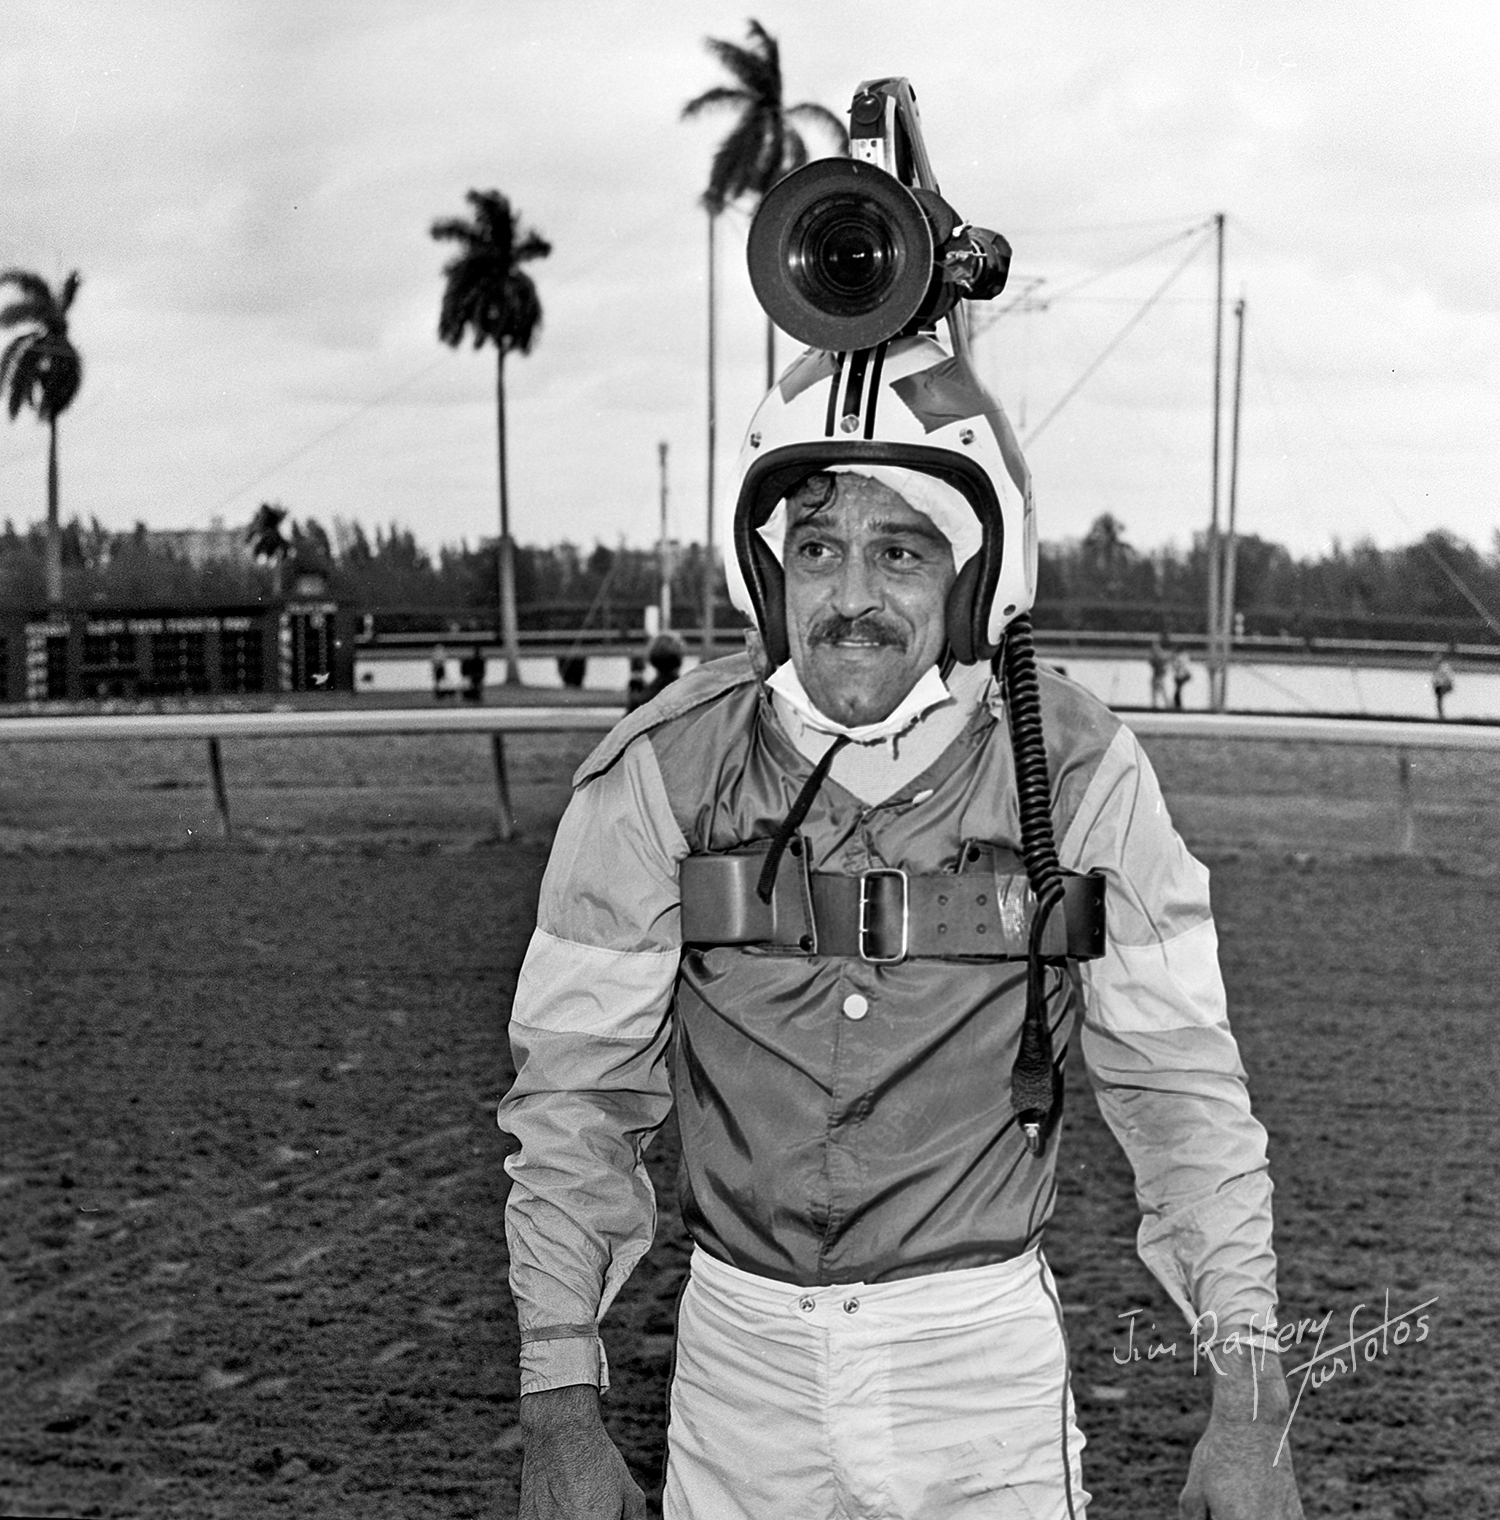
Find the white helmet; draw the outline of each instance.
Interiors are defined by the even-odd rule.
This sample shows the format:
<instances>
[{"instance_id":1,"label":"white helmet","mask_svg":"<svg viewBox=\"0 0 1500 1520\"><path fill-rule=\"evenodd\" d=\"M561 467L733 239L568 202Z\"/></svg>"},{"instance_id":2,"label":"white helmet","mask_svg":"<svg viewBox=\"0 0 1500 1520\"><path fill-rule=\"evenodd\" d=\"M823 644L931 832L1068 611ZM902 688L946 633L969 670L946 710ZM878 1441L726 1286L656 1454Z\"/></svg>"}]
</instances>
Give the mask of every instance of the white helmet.
<instances>
[{"instance_id":1,"label":"white helmet","mask_svg":"<svg viewBox=\"0 0 1500 1520\"><path fill-rule=\"evenodd\" d=\"M959 490L974 512L982 532L980 547L962 566L948 597L947 642L957 663L971 663L994 655L1008 622L1031 607L1035 595L1037 548L1029 472L1002 408L986 391L966 356L951 354L931 336L915 336L844 354L809 349L789 367L757 410L736 464L726 575L731 600L758 628L773 667L789 658L781 564L757 530L808 476L833 466L891 465L929 474Z\"/></svg>"}]
</instances>

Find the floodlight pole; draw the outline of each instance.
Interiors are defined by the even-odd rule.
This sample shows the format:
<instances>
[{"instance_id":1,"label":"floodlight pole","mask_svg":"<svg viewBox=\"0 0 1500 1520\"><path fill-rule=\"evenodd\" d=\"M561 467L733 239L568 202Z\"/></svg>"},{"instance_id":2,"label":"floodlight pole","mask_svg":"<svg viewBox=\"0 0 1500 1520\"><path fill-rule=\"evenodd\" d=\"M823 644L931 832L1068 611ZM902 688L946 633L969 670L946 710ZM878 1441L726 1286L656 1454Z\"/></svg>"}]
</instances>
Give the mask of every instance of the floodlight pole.
<instances>
[{"instance_id":1,"label":"floodlight pole","mask_svg":"<svg viewBox=\"0 0 1500 1520\"><path fill-rule=\"evenodd\" d=\"M1220 680L1220 710L1227 706L1227 681L1233 646L1235 608L1237 491L1240 449L1240 429L1246 300L1242 295L1236 306L1236 353L1231 432L1231 443L1222 621L1222 662Z\"/></svg>"},{"instance_id":2,"label":"floodlight pole","mask_svg":"<svg viewBox=\"0 0 1500 1520\"><path fill-rule=\"evenodd\" d=\"M1209 691L1209 705L1212 710L1222 710L1223 698L1218 646L1221 596L1220 579L1219 504L1223 304L1224 244L1225 214L1221 212L1214 216L1217 249L1216 260L1216 278L1211 481L1211 514L1206 548L1208 577L1206 618Z\"/></svg>"},{"instance_id":3,"label":"floodlight pole","mask_svg":"<svg viewBox=\"0 0 1500 1520\"><path fill-rule=\"evenodd\" d=\"M667 471L668 443L664 440L658 444L660 480L660 520L658 553L660 586L659 599L660 623L662 632L670 632L672 613L671 601L672 591L672 570L670 541L668 529L668 478Z\"/></svg>"},{"instance_id":4,"label":"floodlight pole","mask_svg":"<svg viewBox=\"0 0 1500 1520\"><path fill-rule=\"evenodd\" d=\"M716 572L714 552L716 404L716 340L715 241L716 211L708 208L708 307L707 360L708 372L707 395L707 502L705 547L701 587L701 622L702 660L707 661L713 659L714 637L714 607L716 595Z\"/></svg>"}]
</instances>

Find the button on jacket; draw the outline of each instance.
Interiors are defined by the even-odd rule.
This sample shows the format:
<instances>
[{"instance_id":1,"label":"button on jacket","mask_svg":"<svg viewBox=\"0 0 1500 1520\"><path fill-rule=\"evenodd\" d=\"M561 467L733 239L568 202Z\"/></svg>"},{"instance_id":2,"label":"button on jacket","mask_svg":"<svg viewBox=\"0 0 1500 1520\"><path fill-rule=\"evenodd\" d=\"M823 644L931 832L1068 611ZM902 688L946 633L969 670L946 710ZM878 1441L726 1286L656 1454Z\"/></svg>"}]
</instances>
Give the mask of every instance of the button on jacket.
<instances>
[{"instance_id":1,"label":"button on jacket","mask_svg":"<svg viewBox=\"0 0 1500 1520\"><path fill-rule=\"evenodd\" d=\"M1032 1157L1011 1112L1009 1089L1024 1007L1024 962L915 958L892 964L749 946L682 947L678 866L689 854L726 852L770 839L813 767L743 657L701 667L619 725L581 768L550 861L509 1024L517 1074L498 1119L515 1140L506 1224L522 1339L522 1391L605 1380L597 1323L653 1239L656 1205L641 1155L675 1100L684 1153L680 1185L684 1221L698 1246L738 1269L798 1286L884 1281L1011 1260L1037 1241L1053 1206L1058 1141ZM1205 869L1184 849L1133 734L1085 691L1043 670L1040 689L1061 865L1106 876L1108 942L1104 957L1050 973L1057 1048L1075 1031L1103 1113L1136 1171L1142 1258L1190 1319L1212 1310L1221 1329L1270 1322L1276 1299L1264 1130L1253 1117L1226 1012ZM873 805L839 784L837 762L801 828L817 871L849 875L891 866L922 874L956 871L966 842L991 844L998 873L1022 869L1011 747L997 691L986 686L965 716L940 709L919 720L954 732L925 770Z\"/></svg>"}]
</instances>

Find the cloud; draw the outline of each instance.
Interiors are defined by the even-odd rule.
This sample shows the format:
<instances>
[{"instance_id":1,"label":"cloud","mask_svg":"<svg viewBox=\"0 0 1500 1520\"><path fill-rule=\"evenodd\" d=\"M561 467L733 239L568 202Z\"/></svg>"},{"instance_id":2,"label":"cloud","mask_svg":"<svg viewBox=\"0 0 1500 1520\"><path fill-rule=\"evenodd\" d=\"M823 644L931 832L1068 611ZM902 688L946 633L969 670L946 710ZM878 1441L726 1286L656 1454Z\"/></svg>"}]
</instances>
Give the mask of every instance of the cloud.
<instances>
[{"instance_id":1,"label":"cloud","mask_svg":"<svg viewBox=\"0 0 1500 1520\"><path fill-rule=\"evenodd\" d=\"M518 531L591 540L651 536L657 440L672 443L673 508L688 533L704 512L704 221L696 202L724 122L679 123L680 104L718 78L702 37L744 37L744 7L726 0L634 6L445 0L409 6L15 0L0 49L0 172L8 191L0 261L86 277L75 324L89 369L65 431L64 502L115 523L201 521L221 503L278 493L299 513L407 520L430 543L487 532L494 516L493 356L442 351L434 332L445 250L427 235L433 218L464 213L468 187L499 187L555 247L533 270L546 311L536 351L508 365ZM789 94L842 108L861 77L910 74L945 191L964 214L1016 234L1016 281L1042 274L1053 292L1220 208L1229 212L1229 294L1250 293L1245 499L1266 535L1314 549L1355 517L1390 542L1407 528L1353 481L1355 456L1403 503L1415 532L1440 522L1484 543L1495 523L1490 411L1500 358L1492 252L1500 232L1500 135L1492 105L1496 30L1477 6L1268 2L1247 13L1180 0L1135 9L954 0L935 27L930 9L882 0L809 8L778 0L756 12L782 41ZM1211 272L1206 253L1109 359L1034 446L1048 532L1077 533L1106 505L1128 520L1135 543L1185 538L1206 519ZM1037 317L1004 324L979 352L1006 405L1037 421L1103 348L1179 256L1170 250ZM762 322L743 273L743 217L721 227L720 484L761 389ZM19 516L22 441L0 434L0 485Z\"/></svg>"}]
</instances>

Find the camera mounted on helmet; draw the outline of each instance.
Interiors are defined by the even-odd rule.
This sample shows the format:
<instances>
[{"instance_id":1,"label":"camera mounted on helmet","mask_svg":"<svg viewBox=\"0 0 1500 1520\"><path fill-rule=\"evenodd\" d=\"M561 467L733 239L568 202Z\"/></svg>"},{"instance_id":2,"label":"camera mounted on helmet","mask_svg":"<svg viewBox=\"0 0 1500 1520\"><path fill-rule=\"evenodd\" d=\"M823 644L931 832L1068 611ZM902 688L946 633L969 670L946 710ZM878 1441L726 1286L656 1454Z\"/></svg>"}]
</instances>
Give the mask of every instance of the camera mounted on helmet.
<instances>
[{"instance_id":1,"label":"camera mounted on helmet","mask_svg":"<svg viewBox=\"0 0 1500 1520\"><path fill-rule=\"evenodd\" d=\"M992 298L1004 287L1011 249L999 235L964 223L939 194L923 142L914 94L904 78L862 83L850 108L852 158L815 161L781 181L764 199L749 232L748 257L755 293L772 320L811 347L784 372L753 418L738 460L726 568L730 599L758 628L772 666L788 658L781 565L759 534L779 503L811 475L836 464L857 470L862 463L921 471L953 487L970 505L981 531L980 549L962 565L950 594L946 619L950 655L965 664L994 656L1009 622L1033 605L1036 575L1036 539L1028 470L1008 420L973 370L960 300ZM944 348L934 330L945 319L950 343Z\"/></svg>"},{"instance_id":2,"label":"camera mounted on helmet","mask_svg":"<svg viewBox=\"0 0 1500 1520\"><path fill-rule=\"evenodd\" d=\"M762 200L750 232L748 258L752 285L766 313L789 334L812 347L832 351L867 348L894 337L924 332L953 311L960 299L989 300L1003 292L1012 252L1001 234L966 223L938 192L921 138L914 93L905 79L866 82L856 94L850 108L850 158L816 160L782 179Z\"/></svg>"}]
</instances>

